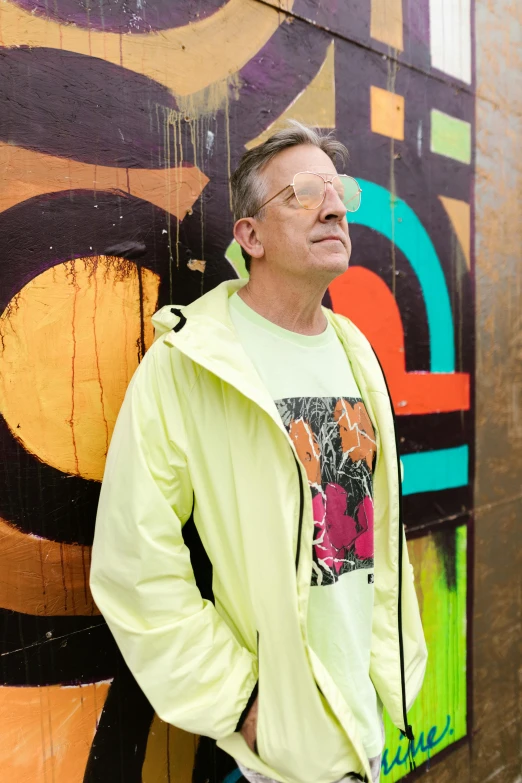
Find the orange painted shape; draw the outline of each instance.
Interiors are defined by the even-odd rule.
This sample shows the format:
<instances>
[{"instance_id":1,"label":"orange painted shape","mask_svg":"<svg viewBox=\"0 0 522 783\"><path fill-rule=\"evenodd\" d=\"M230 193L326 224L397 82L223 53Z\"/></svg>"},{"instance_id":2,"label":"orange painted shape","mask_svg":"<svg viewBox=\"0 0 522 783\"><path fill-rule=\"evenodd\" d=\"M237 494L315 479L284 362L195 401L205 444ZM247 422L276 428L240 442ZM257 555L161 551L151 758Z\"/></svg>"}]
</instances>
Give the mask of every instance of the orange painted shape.
<instances>
[{"instance_id":1,"label":"orange painted shape","mask_svg":"<svg viewBox=\"0 0 522 783\"><path fill-rule=\"evenodd\" d=\"M89 164L64 158L48 155L0 142L0 170L2 174L2 187L0 191L0 212L32 197L47 193L83 189L87 190L125 193L147 201L174 215L181 220L192 207L209 180L197 166L155 169L116 168Z\"/></svg>"},{"instance_id":2,"label":"orange painted shape","mask_svg":"<svg viewBox=\"0 0 522 783\"><path fill-rule=\"evenodd\" d=\"M445 209L450 220L456 236L461 246L466 262L468 269L470 269L471 261L470 241L471 237L471 229L470 204L464 201L442 196L438 196Z\"/></svg>"},{"instance_id":3,"label":"orange painted shape","mask_svg":"<svg viewBox=\"0 0 522 783\"><path fill-rule=\"evenodd\" d=\"M82 616L98 615L99 611L93 601L88 584L91 554L91 547L72 544L65 544L45 539L20 531L0 518L0 604L2 608L23 613L44 616Z\"/></svg>"},{"instance_id":4,"label":"orange painted shape","mask_svg":"<svg viewBox=\"0 0 522 783\"><path fill-rule=\"evenodd\" d=\"M404 140L404 97L371 85L370 90L371 126L371 131L398 140Z\"/></svg>"},{"instance_id":5,"label":"orange painted shape","mask_svg":"<svg viewBox=\"0 0 522 783\"><path fill-rule=\"evenodd\" d=\"M72 260L49 269L29 282L19 293L0 318L0 409L14 437L41 460L64 472L101 481L108 446L117 415L127 387L141 356L142 317L145 348L153 341L152 315L156 308L159 283L159 276L124 259L101 256Z\"/></svg>"},{"instance_id":6,"label":"orange painted shape","mask_svg":"<svg viewBox=\"0 0 522 783\"><path fill-rule=\"evenodd\" d=\"M402 0L371 0L370 29L370 33L371 37L384 43L398 50L403 50L403 17Z\"/></svg>"},{"instance_id":7,"label":"orange painted shape","mask_svg":"<svg viewBox=\"0 0 522 783\"><path fill-rule=\"evenodd\" d=\"M192 783L192 777L196 752L199 740L198 736L186 732L174 726L167 724L155 714L149 733L145 758L142 769L142 783Z\"/></svg>"},{"instance_id":8,"label":"orange painted shape","mask_svg":"<svg viewBox=\"0 0 522 783\"><path fill-rule=\"evenodd\" d=\"M188 268L192 271L199 271L200 273L204 273L206 266L206 261L198 259L190 259L187 263Z\"/></svg>"},{"instance_id":9,"label":"orange painted shape","mask_svg":"<svg viewBox=\"0 0 522 783\"><path fill-rule=\"evenodd\" d=\"M465 373L451 373L407 372L405 364L404 333L399 308L389 288L378 275L361 267L350 267L348 271L333 281L329 288L334 311L346 316L364 333L377 353L385 372L394 406L397 415L427 414L470 409L469 375Z\"/></svg>"},{"instance_id":10,"label":"orange painted shape","mask_svg":"<svg viewBox=\"0 0 522 783\"><path fill-rule=\"evenodd\" d=\"M103 706L111 683L102 682L80 686L0 687L0 724L2 728L2 741L0 745L0 780L6 783L82 783L89 753Z\"/></svg>"}]
</instances>

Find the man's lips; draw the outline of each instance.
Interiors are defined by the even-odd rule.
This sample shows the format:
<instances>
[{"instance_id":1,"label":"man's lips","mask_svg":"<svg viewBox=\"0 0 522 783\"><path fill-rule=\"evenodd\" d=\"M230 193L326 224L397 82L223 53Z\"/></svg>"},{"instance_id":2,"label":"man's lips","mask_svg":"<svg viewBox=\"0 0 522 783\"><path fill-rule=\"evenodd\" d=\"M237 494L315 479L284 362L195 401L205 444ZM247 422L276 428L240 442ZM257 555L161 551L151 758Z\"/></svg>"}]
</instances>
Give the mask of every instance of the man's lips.
<instances>
[{"instance_id":1,"label":"man's lips","mask_svg":"<svg viewBox=\"0 0 522 783\"><path fill-rule=\"evenodd\" d=\"M344 246L345 242L345 241L343 237L336 235L328 235L324 237L323 237L313 240L314 243L319 243L325 241L338 241L342 243Z\"/></svg>"}]
</instances>

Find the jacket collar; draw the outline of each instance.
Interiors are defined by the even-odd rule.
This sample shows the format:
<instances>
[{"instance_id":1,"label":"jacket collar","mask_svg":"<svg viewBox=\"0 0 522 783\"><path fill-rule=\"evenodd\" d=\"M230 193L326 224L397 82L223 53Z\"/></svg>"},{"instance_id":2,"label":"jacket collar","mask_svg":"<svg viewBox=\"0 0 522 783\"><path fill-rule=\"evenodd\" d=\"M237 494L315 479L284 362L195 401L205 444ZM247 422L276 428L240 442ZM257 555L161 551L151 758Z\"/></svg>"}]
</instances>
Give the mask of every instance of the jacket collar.
<instances>
[{"instance_id":1,"label":"jacket collar","mask_svg":"<svg viewBox=\"0 0 522 783\"><path fill-rule=\"evenodd\" d=\"M189 305L180 308L187 321L177 333L172 330L181 319L172 312L173 306L166 306L156 313L153 319L157 337L166 332L165 342L177 348L195 362L233 386L256 403L269 414L286 434L275 404L261 380L253 364L243 348L230 318L228 300L231 295L245 285L247 281L243 279L233 279L222 283ZM370 417L376 425L369 392L380 392L388 396L382 372L370 344L357 327L348 319L323 307L324 314L335 330L344 348Z\"/></svg>"},{"instance_id":2,"label":"jacket collar","mask_svg":"<svg viewBox=\"0 0 522 783\"><path fill-rule=\"evenodd\" d=\"M233 279L222 283L189 305L179 308L186 319L185 325L177 333L172 330L180 319L172 311L171 305L163 308L153 318L154 327L161 332L165 331L164 324L169 330L164 342L174 346L192 360L236 388L267 412L286 435L286 431L279 415L275 404L261 380L252 362L244 350L233 325L229 312L228 299L236 291L246 284L247 280Z\"/></svg>"}]
</instances>

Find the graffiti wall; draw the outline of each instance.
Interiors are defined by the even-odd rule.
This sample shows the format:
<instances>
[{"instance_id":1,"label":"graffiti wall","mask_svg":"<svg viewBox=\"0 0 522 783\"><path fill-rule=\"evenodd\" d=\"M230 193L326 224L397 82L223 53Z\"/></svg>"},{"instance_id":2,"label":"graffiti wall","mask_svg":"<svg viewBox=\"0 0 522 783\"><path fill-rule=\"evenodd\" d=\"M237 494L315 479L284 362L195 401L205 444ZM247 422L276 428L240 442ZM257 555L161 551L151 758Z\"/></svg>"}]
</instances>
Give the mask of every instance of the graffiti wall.
<instances>
[{"instance_id":1,"label":"graffiti wall","mask_svg":"<svg viewBox=\"0 0 522 783\"><path fill-rule=\"evenodd\" d=\"M371 340L387 373L396 414L405 473L403 489L408 538L430 656L425 686L410 715L416 732L413 756L422 770L469 735L471 695L470 630L474 447L473 388L475 348L473 222L475 111L473 4L468 0L103 0L0 0L0 240L0 591L2 649L0 656L0 778L11 783L190 783L234 783L240 776L233 763L208 740L186 734L156 718L123 662L88 590L88 570L97 500L109 440L127 384L152 339L150 315L164 303L188 303L226 279L247 274L232 233L228 178L244 150L260 142L288 117L333 130L350 149L349 173L358 179L363 190L361 211L350 216L353 251L350 269L329 289L329 306L351 318ZM388 722L381 780L394 782L408 773L405 743Z\"/></svg>"}]
</instances>

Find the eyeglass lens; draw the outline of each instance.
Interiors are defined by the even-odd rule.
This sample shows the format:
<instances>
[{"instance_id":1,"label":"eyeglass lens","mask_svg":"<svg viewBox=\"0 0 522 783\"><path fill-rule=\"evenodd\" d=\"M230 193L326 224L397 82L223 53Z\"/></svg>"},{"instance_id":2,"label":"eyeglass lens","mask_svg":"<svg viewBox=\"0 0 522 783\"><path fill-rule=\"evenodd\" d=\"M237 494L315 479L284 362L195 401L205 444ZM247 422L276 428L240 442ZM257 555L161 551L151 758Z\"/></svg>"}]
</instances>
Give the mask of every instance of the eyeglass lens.
<instances>
[{"instance_id":1,"label":"eyeglass lens","mask_svg":"<svg viewBox=\"0 0 522 783\"><path fill-rule=\"evenodd\" d=\"M325 193L325 183L322 177L313 173L305 172L301 172L295 175L293 184L296 198L300 205L306 209L315 209L322 203ZM356 180L348 175L338 175L333 178L332 184L345 206L348 212L354 212L360 207L360 189Z\"/></svg>"}]
</instances>

